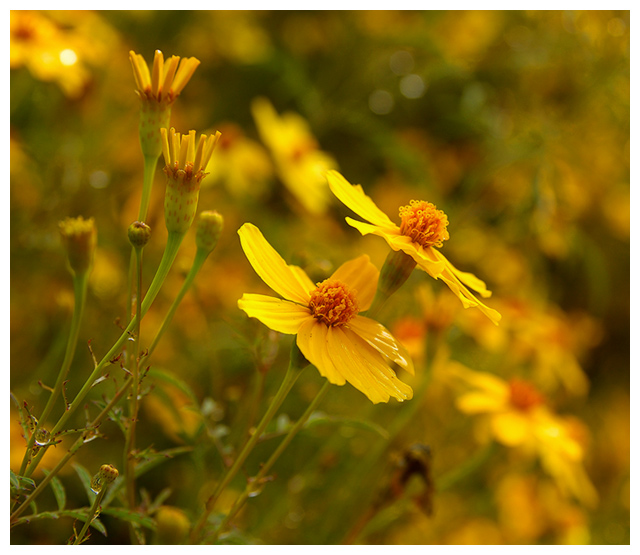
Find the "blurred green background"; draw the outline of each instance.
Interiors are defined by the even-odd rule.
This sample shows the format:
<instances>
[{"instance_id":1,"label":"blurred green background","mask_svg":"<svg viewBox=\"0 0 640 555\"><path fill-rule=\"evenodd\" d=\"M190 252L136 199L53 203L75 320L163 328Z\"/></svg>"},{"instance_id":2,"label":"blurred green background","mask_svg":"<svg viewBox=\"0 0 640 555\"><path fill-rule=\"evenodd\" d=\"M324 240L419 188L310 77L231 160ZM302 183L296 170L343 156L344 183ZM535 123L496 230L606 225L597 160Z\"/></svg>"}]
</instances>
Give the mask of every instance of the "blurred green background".
<instances>
[{"instance_id":1,"label":"blurred green background","mask_svg":"<svg viewBox=\"0 0 640 555\"><path fill-rule=\"evenodd\" d=\"M281 380L291 338L277 336L236 309L243 292L267 292L241 252L236 230L246 221L256 224L287 261L303 266L314 280L322 280L340 263L365 251L380 268L388 249L380 238L361 236L343 222L349 212L335 199L323 214L310 214L284 181L250 108L255 98L266 97L278 113L295 112L307 121L314 149L328 153L347 180L359 184L395 222L399 206L414 198L432 201L448 215L450 236L442 250L457 267L480 277L494 293L487 303L504 315L499 328L457 305L442 335L448 357L478 371L531 378L557 413L575 416L584 425L585 467L600 497L596 506L586 507L574 499L553 500L545 473L502 447L449 488L438 490L438 477L472 459L480 447L469 416L458 412L448 384L434 377L423 395L408 402L373 406L353 387L333 388L321 409L326 416L300 434L273 470L275 479L240 514L226 542L323 544L351 540L364 543L629 543L630 47L629 11L263 11L11 12L11 391L40 411L47 397L37 381L52 385L62 359L73 302L72 287L58 238L57 222L68 216L94 216L98 229L98 247L84 324L68 387L70 394L78 390L93 366L87 341L99 359L121 333L116 320L126 315L126 279L130 252L125 229L137 217L143 166L138 139L138 106L128 52L133 49L151 63L154 51L198 58L202 62L171 110L175 130L224 133L201 189L199 209L217 209L226 218L222 239L177 313L172 328L155 354L151 366L179 379L183 389L168 380L149 378L138 435L138 447L190 447L139 480L151 498L170 487L166 503L194 516L223 468L221 458L238 445L257 405L260 414ZM416 272L381 312L380 320L414 351L418 376L429 373L424 346L445 313L434 301L447 287ZM436 487L431 516L405 496L382 510L372 509L393 473L393 463L415 442L430 446ZM159 299L144 321L143 334L150 341L189 267L195 248L190 234ZM164 248L163 175L158 170L148 221L154 237L145 251L145 280L150 280ZM75 458L88 469L122 461L122 438L115 423L105 424L106 439L90 443ZM59 543L71 536L71 521L43 521L14 529L11 543ZM316 370L308 370L293 390L272 433L299 416L323 383ZM127 526L105 515L108 538L94 532L92 543L127 543ZM70 465L63 476L71 506L87 505L76 475ZM25 447L12 409L11 467L18 467ZM263 441L246 464L251 476L277 443ZM515 524L513 515L523 511L536 517ZM239 476L233 486L240 492L245 477ZM429 290L426 305L416 301Z\"/></svg>"}]
</instances>

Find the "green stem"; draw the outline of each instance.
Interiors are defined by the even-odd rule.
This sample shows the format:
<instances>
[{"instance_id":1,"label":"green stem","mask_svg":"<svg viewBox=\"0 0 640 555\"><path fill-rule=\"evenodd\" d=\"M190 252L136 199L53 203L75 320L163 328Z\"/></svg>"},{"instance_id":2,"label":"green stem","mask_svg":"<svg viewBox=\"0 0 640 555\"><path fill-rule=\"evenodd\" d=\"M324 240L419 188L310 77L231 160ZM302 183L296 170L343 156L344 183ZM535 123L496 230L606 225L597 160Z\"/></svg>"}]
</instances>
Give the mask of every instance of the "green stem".
<instances>
[{"instance_id":1,"label":"green stem","mask_svg":"<svg viewBox=\"0 0 640 555\"><path fill-rule=\"evenodd\" d=\"M103 498L106 491L106 487L102 487L102 488L97 494L93 504L87 518L81 531L76 538L74 545L79 545L91 523L95 518L100 508L100 504Z\"/></svg>"},{"instance_id":2,"label":"green stem","mask_svg":"<svg viewBox=\"0 0 640 555\"><path fill-rule=\"evenodd\" d=\"M144 163L143 186L138 220L142 222L146 221L152 188L156 169L159 156L144 156Z\"/></svg>"},{"instance_id":3,"label":"green stem","mask_svg":"<svg viewBox=\"0 0 640 555\"><path fill-rule=\"evenodd\" d=\"M191 268L187 275L183 284L177 296L174 300L161 326L151 344L148 350L147 358L151 355L155 349L160 339L169 326L181 301L191 286L197 274L206 260L209 253L201 249L197 249Z\"/></svg>"},{"instance_id":4,"label":"green stem","mask_svg":"<svg viewBox=\"0 0 640 555\"><path fill-rule=\"evenodd\" d=\"M20 469L20 474L23 475L27 467L35 442L36 435L42 424L45 423L55 403L62 391L72 362L76 351L81 321L85 306L88 280L88 271L79 275L73 274L74 298L74 309L65 355L54 388L42 413L39 419L35 424L35 427L29 439L26 451Z\"/></svg>"},{"instance_id":5,"label":"green stem","mask_svg":"<svg viewBox=\"0 0 640 555\"><path fill-rule=\"evenodd\" d=\"M135 343L133 355L131 358L131 371L133 380L131 398L130 420L126 432L123 469L124 468L127 497L130 510L134 511L135 503L135 460L134 456L135 444L135 435L136 425L139 407L139 381L140 333L141 323L141 319L137 317L134 336L135 338ZM135 265L137 278L136 297L136 314L141 314L142 278L142 248L135 248Z\"/></svg>"},{"instance_id":6,"label":"green stem","mask_svg":"<svg viewBox=\"0 0 640 555\"><path fill-rule=\"evenodd\" d=\"M52 430L50 435L53 435L62 429L70 417L82 404L86 396L96 380L101 374L103 370L118 353L130 334L137 324L138 319L144 317L158 293L175 259L184 235L170 233L167 242L163 256L154 278L143 300L140 313L136 314L120 337L96 367L72 402ZM25 476L31 476L48 447L42 447L26 470Z\"/></svg>"},{"instance_id":7,"label":"green stem","mask_svg":"<svg viewBox=\"0 0 640 555\"><path fill-rule=\"evenodd\" d=\"M276 413L302 371L309 364L300 353L294 340L289 366L279 389L265 414L252 435L236 458L233 464L228 470L212 495L208 499L204 510L193 530L191 536L191 544L199 540L202 530L218 499L221 494L235 476L259 440L265 429Z\"/></svg>"},{"instance_id":8,"label":"green stem","mask_svg":"<svg viewBox=\"0 0 640 555\"><path fill-rule=\"evenodd\" d=\"M307 421L316 408L324 398L330 387L330 382L325 381L324 385L302 415L288 433L268 460L261 468L257 475L248 483L244 491L236 501L229 512L220 524L212 539L212 543L216 541L220 534L243 506L252 493L257 488L261 488L262 481L278 459Z\"/></svg>"},{"instance_id":9,"label":"green stem","mask_svg":"<svg viewBox=\"0 0 640 555\"><path fill-rule=\"evenodd\" d=\"M49 483L84 444L85 434L82 434L75 442L66 454L57 464L45 477L34 490L16 510L11 515L11 522L15 524L16 519L30 504L46 488ZM98 428L114 406L115 406L128 390L133 380L130 375L120 389L100 413L88 427L89 431Z\"/></svg>"}]
</instances>

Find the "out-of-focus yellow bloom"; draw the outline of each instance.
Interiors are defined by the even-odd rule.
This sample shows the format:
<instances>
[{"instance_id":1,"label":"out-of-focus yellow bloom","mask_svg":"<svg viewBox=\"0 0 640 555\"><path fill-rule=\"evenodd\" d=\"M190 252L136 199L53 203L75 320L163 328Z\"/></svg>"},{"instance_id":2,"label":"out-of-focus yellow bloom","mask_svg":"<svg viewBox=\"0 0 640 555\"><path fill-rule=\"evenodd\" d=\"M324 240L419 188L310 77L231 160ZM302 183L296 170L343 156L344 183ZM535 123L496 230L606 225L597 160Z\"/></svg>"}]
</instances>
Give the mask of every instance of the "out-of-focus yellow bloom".
<instances>
[{"instance_id":1,"label":"out-of-focus yellow bloom","mask_svg":"<svg viewBox=\"0 0 640 555\"><path fill-rule=\"evenodd\" d=\"M574 496L586 505L593 506L597 501L597 494L583 467L584 449L583 444L584 428L574 419L558 416L549 409L538 391L528 382L515 378L508 382L492 374L473 371L458 363L452 362L447 369L451 377L461 382L466 390L457 399L457 406L463 413L481 416L485 419L492 437L506 446L521 448L526 452L538 456L544 469L556 482L563 492Z\"/></svg>"},{"instance_id":2,"label":"out-of-focus yellow bloom","mask_svg":"<svg viewBox=\"0 0 640 555\"><path fill-rule=\"evenodd\" d=\"M278 175L282 181L304 208L313 214L325 213L330 197L325 178L325 172L337 167L335 160L328 154L320 150L317 142L312 134L306 121L299 115L291 112L279 115L268 100L259 97L252 104L251 109L261 139L269 149L273 157Z\"/></svg>"},{"instance_id":3,"label":"out-of-focus yellow bloom","mask_svg":"<svg viewBox=\"0 0 640 555\"><path fill-rule=\"evenodd\" d=\"M154 390L144 398L143 408L147 417L158 424L167 437L178 443L183 443L189 439L193 438L202 423L202 419L198 407L194 405L194 401L183 391L174 385L156 380Z\"/></svg>"},{"instance_id":4,"label":"out-of-focus yellow bloom","mask_svg":"<svg viewBox=\"0 0 640 555\"><path fill-rule=\"evenodd\" d=\"M169 130L161 128L162 147L165 163L164 171L168 177L165 198L165 220L168 232L184 233L188 230L196 214L201 181L207 175L205 171L220 136L220 132L207 136L201 135L196 146L196 133L193 129L188 135L181 135L172 128Z\"/></svg>"},{"instance_id":5,"label":"out-of-focus yellow bloom","mask_svg":"<svg viewBox=\"0 0 640 555\"><path fill-rule=\"evenodd\" d=\"M69 268L75 274L85 274L91 267L93 262L97 241L97 231L94 218L85 219L81 216L76 218L67 218L59 223L59 229L63 244L67 252Z\"/></svg>"},{"instance_id":6,"label":"out-of-focus yellow bloom","mask_svg":"<svg viewBox=\"0 0 640 555\"><path fill-rule=\"evenodd\" d=\"M424 201L411 201L411 205L400 207L401 226L397 225L388 218L364 192L360 185L352 186L338 171L329 171L327 177L331 190L341 202L370 223L361 222L348 217L346 221L363 235L372 234L383 237L394 251L401 251L413 259L415 264L434 278L443 280L458 297L465 308L476 307L497 325L501 317L497 311L486 306L471 293L470 288L476 291L483 297L488 297L492 294L487 289L485 283L470 273L462 272L453 266L438 249L449 236L447 229L448 221L447 216L432 204Z\"/></svg>"},{"instance_id":7,"label":"out-of-focus yellow bloom","mask_svg":"<svg viewBox=\"0 0 640 555\"><path fill-rule=\"evenodd\" d=\"M91 76L85 62L99 63L103 59L116 40L113 31L95 12L67 12L63 11L49 12L22 10L10 10L10 66L12 70L25 66L35 78L44 81L56 81L67 97L78 97L83 91Z\"/></svg>"},{"instance_id":8,"label":"out-of-focus yellow bloom","mask_svg":"<svg viewBox=\"0 0 640 555\"><path fill-rule=\"evenodd\" d=\"M273 176L274 168L267 152L261 144L247 137L237 125L233 124L220 125L222 136L212 156L210 165L211 169L207 183L223 183L231 194L236 198L261 197L267 189L267 183Z\"/></svg>"},{"instance_id":9,"label":"out-of-focus yellow bloom","mask_svg":"<svg viewBox=\"0 0 640 555\"><path fill-rule=\"evenodd\" d=\"M326 280L315 285L300 267L288 265L265 239L257 227L247 223L238 230L244 252L256 272L282 299L256 294L244 294L237 305L250 316L256 318L273 330L283 333L296 335L296 343L304 355L331 384L342 385L348 382L363 393L374 403L387 402L391 395L399 401L412 398L412 389L398 379L388 361L393 361L413 375L413 364L407 351L384 326L357 313L368 310L375 294L378 272L365 254L342 265Z\"/></svg>"}]
</instances>

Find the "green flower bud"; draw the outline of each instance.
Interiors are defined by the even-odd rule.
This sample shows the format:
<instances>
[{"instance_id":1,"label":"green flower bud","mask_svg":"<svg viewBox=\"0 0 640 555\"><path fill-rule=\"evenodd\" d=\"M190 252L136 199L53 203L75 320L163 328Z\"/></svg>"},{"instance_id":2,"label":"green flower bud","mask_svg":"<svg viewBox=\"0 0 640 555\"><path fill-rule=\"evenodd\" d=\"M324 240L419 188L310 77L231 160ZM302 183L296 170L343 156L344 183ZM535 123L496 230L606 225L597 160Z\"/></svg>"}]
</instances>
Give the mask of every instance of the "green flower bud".
<instances>
[{"instance_id":1,"label":"green flower bud","mask_svg":"<svg viewBox=\"0 0 640 555\"><path fill-rule=\"evenodd\" d=\"M119 474L118 470L113 466L109 464L105 464L101 466L99 471L93 478L90 485L92 490L96 493L100 492L104 486L111 484L117 478Z\"/></svg>"},{"instance_id":2,"label":"green flower bud","mask_svg":"<svg viewBox=\"0 0 640 555\"><path fill-rule=\"evenodd\" d=\"M196 236L196 242L197 248L203 250L208 254L214 250L219 239L223 226L223 217L216 211L203 211L199 216L197 221Z\"/></svg>"},{"instance_id":3,"label":"green flower bud","mask_svg":"<svg viewBox=\"0 0 640 555\"><path fill-rule=\"evenodd\" d=\"M97 241L97 232L93 217L86 220L81 217L76 218L67 218L59 223L59 229L63 244L67 252L69 269L76 274L81 274L89 270L92 264Z\"/></svg>"},{"instance_id":4,"label":"green flower bud","mask_svg":"<svg viewBox=\"0 0 640 555\"><path fill-rule=\"evenodd\" d=\"M134 248L142 248L146 245L150 238L151 234L151 229L145 222L135 221L129 226L128 231L128 237L131 244Z\"/></svg>"}]
</instances>

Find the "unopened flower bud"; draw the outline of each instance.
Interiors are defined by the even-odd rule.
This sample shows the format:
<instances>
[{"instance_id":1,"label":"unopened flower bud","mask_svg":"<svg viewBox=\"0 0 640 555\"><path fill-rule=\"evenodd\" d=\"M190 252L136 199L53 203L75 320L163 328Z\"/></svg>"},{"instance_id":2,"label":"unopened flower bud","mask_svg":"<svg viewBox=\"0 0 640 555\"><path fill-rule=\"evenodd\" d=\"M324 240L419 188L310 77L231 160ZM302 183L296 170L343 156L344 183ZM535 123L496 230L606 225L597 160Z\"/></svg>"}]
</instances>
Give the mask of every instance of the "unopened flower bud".
<instances>
[{"instance_id":1,"label":"unopened flower bud","mask_svg":"<svg viewBox=\"0 0 640 555\"><path fill-rule=\"evenodd\" d=\"M134 248L142 248L146 245L150 238L151 234L151 230L149 226L145 223L140 221L135 221L129 226L128 231L128 237L131 244Z\"/></svg>"},{"instance_id":2,"label":"unopened flower bud","mask_svg":"<svg viewBox=\"0 0 640 555\"><path fill-rule=\"evenodd\" d=\"M156 538L155 543L161 545L178 545L184 543L190 530L190 521L184 512L178 508L167 506L161 506L158 510L155 516L156 524Z\"/></svg>"},{"instance_id":3,"label":"unopened flower bud","mask_svg":"<svg viewBox=\"0 0 640 555\"><path fill-rule=\"evenodd\" d=\"M198 217L196 227L196 242L197 248L203 250L208 254L214 250L219 239L223 226L223 217L216 211L203 211Z\"/></svg>"},{"instance_id":4,"label":"unopened flower bud","mask_svg":"<svg viewBox=\"0 0 640 555\"><path fill-rule=\"evenodd\" d=\"M112 483L118 477L119 473L117 469L113 466L109 464L105 464L100 467L99 472L94 476L91 482L91 488L95 493L99 493L103 487Z\"/></svg>"},{"instance_id":5,"label":"unopened flower bud","mask_svg":"<svg viewBox=\"0 0 640 555\"><path fill-rule=\"evenodd\" d=\"M80 217L76 218L67 218L59 223L59 228L63 244L67 252L69 266L72 272L76 274L81 274L89 270L92 264L97 241L97 232L93 218L85 219Z\"/></svg>"}]
</instances>

